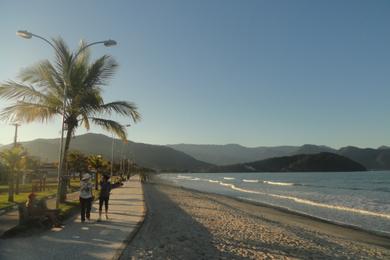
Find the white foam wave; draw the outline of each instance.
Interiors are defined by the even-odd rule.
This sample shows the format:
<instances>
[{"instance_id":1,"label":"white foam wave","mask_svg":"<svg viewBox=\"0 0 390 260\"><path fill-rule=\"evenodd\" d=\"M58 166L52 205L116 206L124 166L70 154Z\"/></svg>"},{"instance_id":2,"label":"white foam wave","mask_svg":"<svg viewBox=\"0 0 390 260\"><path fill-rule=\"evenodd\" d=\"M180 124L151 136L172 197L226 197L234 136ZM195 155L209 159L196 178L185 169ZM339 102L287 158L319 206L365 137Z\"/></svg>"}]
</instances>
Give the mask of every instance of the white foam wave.
<instances>
[{"instance_id":1,"label":"white foam wave","mask_svg":"<svg viewBox=\"0 0 390 260\"><path fill-rule=\"evenodd\" d=\"M258 183L259 181L259 180L245 179L243 179L243 182L254 183Z\"/></svg>"},{"instance_id":2,"label":"white foam wave","mask_svg":"<svg viewBox=\"0 0 390 260\"><path fill-rule=\"evenodd\" d=\"M221 182L219 182L220 185L225 186L229 186L230 187L235 185L227 183Z\"/></svg>"},{"instance_id":3,"label":"white foam wave","mask_svg":"<svg viewBox=\"0 0 390 260\"><path fill-rule=\"evenodd\" d=\"M379 217L383 218L390 219L390 214L381 213L360 209L351 208L343 206L333 205L322 203L312 201L295 197L282 195L264 193L264 192L257 191L253 190L245 189L238 187L233 184L223 183L224 182L219 182L220 185L230 187L231 189L247 193L264 195L283 199L291 200L297 203L299 203L324 208L340 210L350 212L366 215L371 216Z\"/></svg>"},{"instance_id":4,"label":"white foam wave","mask_svg":"<svg viewBox=\"0 0 390 260\"><path fill-rule=\"evenodd\" d=\"M272 185L285 186L292 186L295 184L293 183L277 182L267 181L263 181L263 183Z\"/></svg>"},{"instance_id":5,"label":"white foam wave","mask_svg":"<svg viewBox=\"0 0 390 260\"><path fill-rule=\"evenodd\" d=\"M234 180L236 178L232 177L223 177L223 179L228 180Z\"/></svg>"},{"instance_id":6,"label":"white foam wave","mask_svg":"<svg viewBox=\"0 0 390 260\"><path fill-rule=\"evenodd\" d=\"M234 184L208 179L193 178L189 176L184 176L180 175L176 178L180 179L195 180L202 180L207 181L211 183L218 183L222 186L228 187L234 190L243 192L247 193L263 195L272 197L294 201L294 202L304 204L318 207L331 209L345 211L365 215L378 217L385 218L390 220L390 214L374 212L362 209L351 208L343 206L327 204L299 198L291 196L272 194L267 193L259 191L241 188L234 185ZM292 183L284 183L264 181L264 183L275 185L290 186L295 184ZM256 180L245 180L248 182Z\"/></svg>"}]
</instances>

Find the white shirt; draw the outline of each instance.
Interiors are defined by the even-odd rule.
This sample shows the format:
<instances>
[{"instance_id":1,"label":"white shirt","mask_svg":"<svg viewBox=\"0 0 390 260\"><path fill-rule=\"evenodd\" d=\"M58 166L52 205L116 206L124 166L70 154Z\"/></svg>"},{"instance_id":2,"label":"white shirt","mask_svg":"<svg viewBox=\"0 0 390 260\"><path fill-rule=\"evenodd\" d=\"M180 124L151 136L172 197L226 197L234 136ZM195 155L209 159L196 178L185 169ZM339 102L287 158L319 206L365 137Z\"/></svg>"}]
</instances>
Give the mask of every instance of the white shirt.
<instances>
[{"instance_id":1,"label":"white shirt","mask_svg":"<svg viewBox=\"0 0 390 260\"><path fill-rule=\"evenodd\" d=\"M90 182L86 181L81 181L80 184L80 197L84 199L92 198L92 192L93 186Z\"/></svg>"}]
</instances>

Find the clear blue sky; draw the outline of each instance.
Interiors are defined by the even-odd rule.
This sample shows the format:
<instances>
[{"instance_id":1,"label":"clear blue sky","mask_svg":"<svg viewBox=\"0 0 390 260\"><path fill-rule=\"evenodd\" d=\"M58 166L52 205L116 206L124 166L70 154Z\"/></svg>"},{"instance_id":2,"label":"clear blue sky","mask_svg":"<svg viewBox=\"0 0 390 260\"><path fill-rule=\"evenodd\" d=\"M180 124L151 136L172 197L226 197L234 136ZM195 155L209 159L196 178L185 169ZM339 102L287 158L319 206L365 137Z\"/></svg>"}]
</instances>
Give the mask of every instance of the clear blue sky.
<instances>
[{"instance_id":1,"label":"clear blue sky","mask_svg":"<svg viewBox=\"0 0 390 260\"><path fill-rule=\"evenodd\" d=\"M38 39L24 40L15 35L16 30L25 29L46 37L62 36L73 49L81 39L93 41L111 38L118 42L118 46L109 49L96 45L92 50L95 57L108 53L114 56L120 64L119 72L104 93L106 101L123 99L137 102L144 121L129 128L129 140L155 144L189 143L214 144L238 143L247 146L298 145L307 143L322 144L337 147L348 145L371 147L390 144L390 1L324 1L268 1L252 0L134 1L0 1L0 81L15 79L20 69L46 58L53 59L52 49ZM59 136L60 124L58 120L45 125L39 124L23 125L20 129L20 140ZM13 128L0 122L0 144L12 142ZM1 100L0 108L6 104ZM92 132L102 132L93 128Z\"/></svg>"}]
</instances>

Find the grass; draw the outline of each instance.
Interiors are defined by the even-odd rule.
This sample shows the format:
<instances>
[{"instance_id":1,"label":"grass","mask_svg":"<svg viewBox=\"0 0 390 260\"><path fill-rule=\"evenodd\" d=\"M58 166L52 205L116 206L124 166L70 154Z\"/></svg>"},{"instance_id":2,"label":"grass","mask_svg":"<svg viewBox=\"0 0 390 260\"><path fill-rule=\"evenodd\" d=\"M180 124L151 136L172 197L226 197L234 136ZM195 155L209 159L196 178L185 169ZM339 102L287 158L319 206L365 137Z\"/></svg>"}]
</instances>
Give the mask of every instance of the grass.
<instances>
[{"instance_id":1,"label":"grass","mask_svg":"<svg viewBox=\"0 0 390 260\"><path fill-rule=\"evenodd\" d=\"M28 196L32 190L32 183L20 185L20 191L18 195L14 194L14 202L8 202L8 185L0 185L0 209L6 208L15 205L15 203L22 203L27 201ZM55 196L57 189L57 183L52 181L56 179L51 179L51 182L46 183L46 191L39 192L35 192L38 199L45 198L51 196ZM74 179L76 180L71 179L70 188L68 191L69 192L79 191L80 183L79 179ZM118 176L113 176L110 183L114 183L121 178ZM99 194L95 192L95 198ZM38 186L39 188L39 183Z\"/></svg>"},{"instance_id":2,"label":"grass","mask_svg":"<svg viewBox=\"0 0 390 260\"><path fill-rule=\"evenodd\" d=\"M60 218L64 220L65 219L72 215L77 208L78 210L79 205L79 201L77 200L73 201L71 201L63 203L59 205L60 213Z\"/></svg>"},{"instance_id":3,"label":"grass","mask_svg":"<svg viewBox=\"0 0 390 260\"><path fill-rule=\"evenodd\" d=\"M22 203L27 201L28 196L31 192L32 188L32 184L25 184L27 185L23 185L25 189L20 189L21 191L18 195L14 194L14 202L8 202L8 186L3 185L1 186L0 187L0 209L15 205L15 203ZM55 196L57 191L57 184L55 183L50 183L46 185L46 191L39 192L35 192L35 195L36 193L38 199L45 198L51 196ZM70 186L72 187L67 191L72 192L79 190L80 184L78 180L72 180ZM7 188L5 190L4 186Z\"/></svg>"}]
</instances>

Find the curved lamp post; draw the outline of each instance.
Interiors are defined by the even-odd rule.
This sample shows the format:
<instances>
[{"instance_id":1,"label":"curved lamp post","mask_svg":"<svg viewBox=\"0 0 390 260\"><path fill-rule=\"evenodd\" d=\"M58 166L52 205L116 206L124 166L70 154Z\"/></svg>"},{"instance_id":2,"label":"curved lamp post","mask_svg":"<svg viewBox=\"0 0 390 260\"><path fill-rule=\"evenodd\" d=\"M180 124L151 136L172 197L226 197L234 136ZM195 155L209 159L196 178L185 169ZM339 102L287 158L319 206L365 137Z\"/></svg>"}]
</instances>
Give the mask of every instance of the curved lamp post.
<instances>
[{"instance_id":1,"label":"curved lamp post","mask_svg":"<svg viewBox=\"0 0 390 260\"><path fill-rule=\"evenodd\" d=\"M67 91L68 87L67 85L70 75L71 68L73 67L74 63L79 55L86 49L93 45L102 44L106 47L116 46L117 42L116 41L109 39L110 40L92 42L92 43L86 45L82 48L73 56L68 68L66 75L66 79L64 79L64 93L63 108L62 119L61 136L59 156L58 177L57 197L56 200L56 208L58 208L60 200L61 185L65 185L62 182L62 172L63 164L62 166L63 160L63 150L65 122L65 115L67 100ZM33 37L38 38L42 40L51 46L56 53L57 49L56 46L50 41L43 37L25 30L18 30L15 34L25 39L30 39Z\"/></svg>"}]
</instances>

